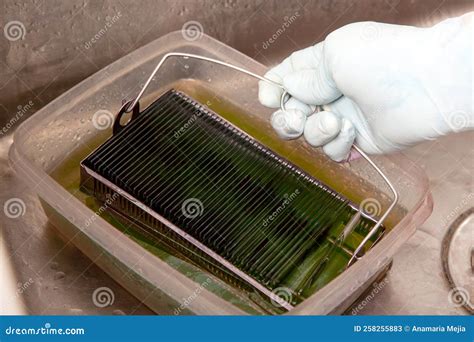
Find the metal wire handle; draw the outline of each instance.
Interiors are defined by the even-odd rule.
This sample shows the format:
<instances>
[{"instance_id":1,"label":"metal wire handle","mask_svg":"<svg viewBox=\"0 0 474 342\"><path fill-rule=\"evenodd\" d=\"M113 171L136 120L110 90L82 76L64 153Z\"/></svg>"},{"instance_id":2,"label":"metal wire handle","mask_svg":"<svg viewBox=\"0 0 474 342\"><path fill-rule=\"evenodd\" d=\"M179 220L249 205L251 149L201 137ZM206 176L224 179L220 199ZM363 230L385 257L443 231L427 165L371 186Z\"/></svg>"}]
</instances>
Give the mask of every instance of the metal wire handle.
<instances>
[{"instance_id":1,"label":"metal wire handle","mask_svg":"<svg viewBox=\"0 0 474 342\"><path fill-rule=\"evenodd\" d=\"M124 112L129 113L136 107L140 99L157 72L169 57L175 57L192 58L209 62L227 67L243 73L265 82L275 85L283 90L280 100L280 109L285 111L285 103L289 94L286 90L283 85L267 78L240 67L223 61L200 55L178 52L172 52L164 55L152 72L137 96L133 101L128 102L128 106L124 110ZM354 251L347 265L348 268L357 259L359 259L358 255L365 245L378 230L384 221L396 205L399 197L395 188L391 182L381 169L374 163L372 159L355 144L352 145L353 149L359 153L375 170L380 175L392 192L393 196L393 201L384 213ZM359 208L359 212L363 212L362 208Z\"/></svg>"}]
</instances>

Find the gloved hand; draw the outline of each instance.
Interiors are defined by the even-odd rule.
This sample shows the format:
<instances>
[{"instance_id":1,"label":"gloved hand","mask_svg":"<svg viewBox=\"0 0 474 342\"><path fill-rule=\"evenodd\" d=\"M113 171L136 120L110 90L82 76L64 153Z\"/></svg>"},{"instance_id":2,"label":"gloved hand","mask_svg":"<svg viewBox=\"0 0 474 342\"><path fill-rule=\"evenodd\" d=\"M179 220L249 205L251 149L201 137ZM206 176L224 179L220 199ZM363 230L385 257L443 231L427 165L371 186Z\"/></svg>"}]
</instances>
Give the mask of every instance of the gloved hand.
<instances>
[{"instance_id":1,"label":"gloved hand","mask_svg":"<svg viewBox=\"0 0 474 342\"><path fill-rule=\"evenodd\" d=\"M267 73L266 77L282 84L292 97L287 103L285 112L278 110L272 115L271 123L281 138L288 139L297 138L303 134L308 143L314 146L322 146L325 153L335 161L344 161L349 157L351 145L355 142L367 153L386 153L399 150L425 140L433 139L448 133L473 128L473 29L474 11L461 17L446 20L430 28L423 28L367 22L356 23L345 26L329 34L325 41L294 53ZM259 100L263 105L278 109L283 90L267 82L259 81ZM323 105L324 111L312 114L316 105Z\"/></svg>"}]
</instances>

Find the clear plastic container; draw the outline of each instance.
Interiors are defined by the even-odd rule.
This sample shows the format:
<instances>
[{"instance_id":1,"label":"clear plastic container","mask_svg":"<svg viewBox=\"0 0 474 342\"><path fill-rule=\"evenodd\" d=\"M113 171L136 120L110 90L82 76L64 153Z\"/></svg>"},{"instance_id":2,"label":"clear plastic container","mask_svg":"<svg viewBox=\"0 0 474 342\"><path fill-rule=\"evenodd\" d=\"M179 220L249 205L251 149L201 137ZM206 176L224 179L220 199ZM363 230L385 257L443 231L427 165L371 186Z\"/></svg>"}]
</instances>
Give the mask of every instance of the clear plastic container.
<instances>
[{"instance_id":1,"label":"clear plastic container","mask_svg":"<svg viewBox=\"0 0 474 342\"><path fill-rule=\"evenodd\" d=\"M265 73L266 67L233 49L205 35L197 41L188 41L177 31L154 41L113 63L82 82L46 106L26 121L16 130L10 156L12 166L19 176L36 191L49 218L57 229L63 235L119 283L156 312L164 314L254 314L263 312L243 295L211 276L207 276L190 266L180 265L169 255L156 256L130 236L121 232L102 216L95 215L93 206L85 205L87 201L78 189L80 160L111 135L111 128L99 131L93 124L93 114L102 109L117 114L123 99L133 99L163 54L175 51L204 55L238 65L261 75ZM374 199L384 211L390 202L390 191L374 170L362 159L348 165L331 162L317 149L312 148L301 139L294 141L281 141L271 128L268 120L272 111L258 104L256 79L230 69L198 60L175 58L167 61L154 79L140 103L143 108L165 91L173 87L183 91L209 107L269 147L356 203L368 198ZM290 311L289 314L338 314L346 310L388 266L394 254L432 212L432 201L426 176L416 165L403 156L398 155L378 156L373 158L393 182L400 195L399 204L385 222L390 231L366 255L320 290ZM207 281L212 281L215 286L207 286Z\"/></svg>"}]
</instances>

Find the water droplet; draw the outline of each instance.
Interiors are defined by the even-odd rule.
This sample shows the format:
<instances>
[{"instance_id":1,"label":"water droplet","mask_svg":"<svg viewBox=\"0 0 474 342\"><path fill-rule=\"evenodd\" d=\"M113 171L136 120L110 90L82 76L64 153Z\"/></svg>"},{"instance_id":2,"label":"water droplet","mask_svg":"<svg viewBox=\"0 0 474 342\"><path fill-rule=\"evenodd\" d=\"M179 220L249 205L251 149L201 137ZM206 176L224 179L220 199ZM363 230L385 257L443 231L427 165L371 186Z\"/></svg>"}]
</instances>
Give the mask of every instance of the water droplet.
<instances>
[{"instance_id":1,"label":"water droplet","mask_svg":"<svg viewBox=\"0 0 474 342\"><path fill-rule=\"evenodd\" d=\"M64 278L65 277L65 273L60 271L59 271L57 272L56 272L54 276L54 280L59 280Z\"/></svg>"}]
</instances>

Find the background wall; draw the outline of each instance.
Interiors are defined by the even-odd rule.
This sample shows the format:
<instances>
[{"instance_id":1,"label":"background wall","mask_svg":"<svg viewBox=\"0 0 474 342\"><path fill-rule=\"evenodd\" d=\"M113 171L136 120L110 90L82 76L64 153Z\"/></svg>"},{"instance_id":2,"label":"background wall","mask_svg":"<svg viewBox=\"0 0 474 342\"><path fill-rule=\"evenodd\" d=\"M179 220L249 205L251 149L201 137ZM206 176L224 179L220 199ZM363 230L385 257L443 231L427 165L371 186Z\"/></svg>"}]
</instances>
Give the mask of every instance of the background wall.
<instances>
[{"instance_id":1,"label":"background wall","mask_svg":"<svg viewBox=\"0 0 474 342\"><path fill-rule=\"evenodd\" d=\"M1 0L0 21L0 42L0 126L4 126L18 110L18 105L27 109L20 119L24 119L74 85L93 73L137 48L169 32L180 29L191 20L198 21L203 31L267 65L275 62L293 50L307 46L323 39L331 31L350 22L368 20L410 24L427 25L443 17L457 15L473 5L471 0L368 0L364 1L336 0L302 1L254 0L140 0L72 1L50 0L16 1ZM269 43L269 39L275 34L279 36L274 43ZM284 33L276 33L284 27ZM6 31L11 24L9 36ZM33 101L32 109L27 105Z\"/></svg>"}]
</instances>

